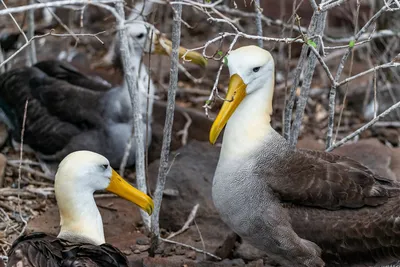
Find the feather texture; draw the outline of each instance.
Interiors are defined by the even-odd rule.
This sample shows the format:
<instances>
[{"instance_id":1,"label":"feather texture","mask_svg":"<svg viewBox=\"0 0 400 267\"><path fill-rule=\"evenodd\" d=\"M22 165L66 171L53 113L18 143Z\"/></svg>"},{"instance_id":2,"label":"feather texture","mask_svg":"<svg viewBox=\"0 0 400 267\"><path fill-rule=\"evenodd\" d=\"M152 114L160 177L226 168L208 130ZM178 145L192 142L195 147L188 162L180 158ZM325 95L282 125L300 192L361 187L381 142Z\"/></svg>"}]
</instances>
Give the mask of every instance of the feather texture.
<instances>
[{"instance_id":1,"label":"feather texture","mask_svg":"<svg viewBox=\"0 0 400 267\"><path fill-rule=\"evenodd\" d=\"M113 267L128 267L128 261L121 251L109 244L103 244L99 246L88 244L74 243L41 233L32 233L18 238L13 244L8 253L9 260L7 267L14 267L18 266L29 267Z\"/></svg>"}]
</instances>

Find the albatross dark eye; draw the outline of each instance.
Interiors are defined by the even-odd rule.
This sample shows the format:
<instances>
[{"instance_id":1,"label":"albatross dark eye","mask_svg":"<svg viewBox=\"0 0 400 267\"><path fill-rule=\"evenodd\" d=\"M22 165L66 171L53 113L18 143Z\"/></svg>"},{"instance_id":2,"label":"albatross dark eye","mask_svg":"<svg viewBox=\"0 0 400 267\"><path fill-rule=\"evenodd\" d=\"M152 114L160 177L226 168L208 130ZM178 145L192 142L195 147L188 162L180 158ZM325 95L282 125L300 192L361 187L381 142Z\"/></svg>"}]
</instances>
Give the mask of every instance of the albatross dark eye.
<instances>
[{"instance_id":1,"label":"albatross dark eye","mask_svg":"<svg viewBox=\"0 0 400 267\"><path fill-rule=\"evenodd\" d=\"M260 67L255 67L254 69L253 67L253 72L258 72L260 69Z\"/></svg>"},{"instance_id":2,"label":"albatross dark eye","mask_svg":"<svg viewBox=\"0 0 400 267\"><path fill-rule=\"evenodd\" d=\"M108 169L109 164L108 166L108 164L104 164L101 166L105 169L104 170Z\"/></svg>"},{"instance_id":3,"label":"albatross dark eye","mask_svg":"<svg viewBox=\"0 0 400 267\"><path fill-rule=\"evenodd\" d=\"M136 38L140 39L144 37L144 35L145 34L141 33L137 35L136 34Z\"/></svg>"}]
</instances>

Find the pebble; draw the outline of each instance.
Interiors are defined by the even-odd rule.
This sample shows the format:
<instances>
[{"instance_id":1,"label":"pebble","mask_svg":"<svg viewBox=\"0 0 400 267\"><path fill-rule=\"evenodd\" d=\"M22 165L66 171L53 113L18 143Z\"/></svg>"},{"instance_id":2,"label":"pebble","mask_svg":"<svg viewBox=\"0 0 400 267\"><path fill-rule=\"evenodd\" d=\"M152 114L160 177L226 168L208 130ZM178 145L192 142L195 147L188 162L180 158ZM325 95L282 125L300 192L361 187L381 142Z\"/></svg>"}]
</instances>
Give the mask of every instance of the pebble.
<instances>
[{"instance_id":1,"label":"pebble","mask_svg":"<svg viewBox=\"0 0 400 267\"><path fill-rule=\"evenodd\" d=\"M187 253L185 254L187 258L194 260L195 260L197 255L195 251L187 251L189 252L185 252Z\"/></svg>"},{"instance_id":2,"label":"pebble","mask_svg":"<svg viewBox=\"0 0 400 267\"><path fill-rule=\"evenodd\" d=\"M141 245L149 245L150 243L148 239L146 238L140 238L136 239L136 244Z\"/></svg>"}]
</instances>

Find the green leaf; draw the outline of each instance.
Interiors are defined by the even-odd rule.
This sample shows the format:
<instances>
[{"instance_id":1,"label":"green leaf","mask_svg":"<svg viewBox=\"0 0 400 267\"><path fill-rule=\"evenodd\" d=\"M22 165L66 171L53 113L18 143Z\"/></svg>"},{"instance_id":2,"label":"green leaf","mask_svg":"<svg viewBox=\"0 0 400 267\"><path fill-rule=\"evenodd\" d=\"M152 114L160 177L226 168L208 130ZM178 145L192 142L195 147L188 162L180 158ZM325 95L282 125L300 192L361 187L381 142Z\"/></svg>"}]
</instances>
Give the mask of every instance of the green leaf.
<instances>
[{"instance_id":1,"label":"green leaf","mask_svg":"<svg viewBox=\"0 0 400 267\"><path fill-rule=\"evenodd\" d=\"M210 0L204 0L208 3L210 3L212 1Z\"/></svg>"},{"instance_id":2,"label":"green leaf","mask_svg":"<svg viewBox=\"0 0 400 267\"><path fill-rule=\"evenodd\" d=\"M222 51L218 51L217 54L221 56L223 55L223 52Z\"/></svg>"},{"instance_id":3,"label":"green leaf","mask_svg":"<svg viewBox=\"0 0 400 267\"><path fill-rule=\"evenodd\" d=\"M317 47L316 43L312 40L310 40L312 39L308 40L307 44L310 46L314 47L315 49Z\"/></svg>"},{"instance_id":4,"label":"green leaf","mask_svg":"<svg viewBox=\"0 0 400 267\"><path fill-rule=\"evenodd\" d=\"M208 105L212 104L211 103L211 100L206 100L205 104Z\"/></svg>"},{"instance_id":5,"label":"green leaf","mask_svg":"<svg viewBox=\"0 0 400 267\"><path fill-rule=\"evenodd\" d=\"M355 44L355 40L351 40L349 43L349 47L352 48L353 48Z\"/></svg>"},{"instance_id":6,"label":"green leaf","mask_svg":"<svg viewBox=\"0 0 400 267\"><path fill-rule=\"evenodd\" d=\"M226 65L228 65L228 58L225 56L223 59L223 63Z\"/></svg>"}]
</instances>

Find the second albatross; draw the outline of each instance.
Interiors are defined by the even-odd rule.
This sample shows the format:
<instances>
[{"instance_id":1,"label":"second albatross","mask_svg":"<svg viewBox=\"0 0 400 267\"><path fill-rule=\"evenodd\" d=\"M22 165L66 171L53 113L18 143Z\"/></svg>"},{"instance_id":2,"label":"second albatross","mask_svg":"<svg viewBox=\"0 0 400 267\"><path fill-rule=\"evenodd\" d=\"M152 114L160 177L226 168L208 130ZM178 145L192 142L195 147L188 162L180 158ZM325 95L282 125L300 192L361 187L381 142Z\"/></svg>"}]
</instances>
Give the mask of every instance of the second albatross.
<instances>
[{"instance_id":1,"label":"second albatross","mask_svg":"<svg viewBox=\"0 0 400 267\"><path fill-rule=\"evenodd\" d=\"M400 195L399 186L384 178L376 175L367 168L356 161L330 153L319 151L292 149L287 141L270 126L274 85L274 60L269 52L255 46L246 46L233 51L226 57L230 73L230 80L226 99L210 131L210 141L213 145L226 124L221 152L213 183L212 194L214 203L222 218L237 234L268 254L284 266L325 266L325 262L342 266L355 263L362 264L390 263L400 258Z\"/></svg>"}]
</instances>

